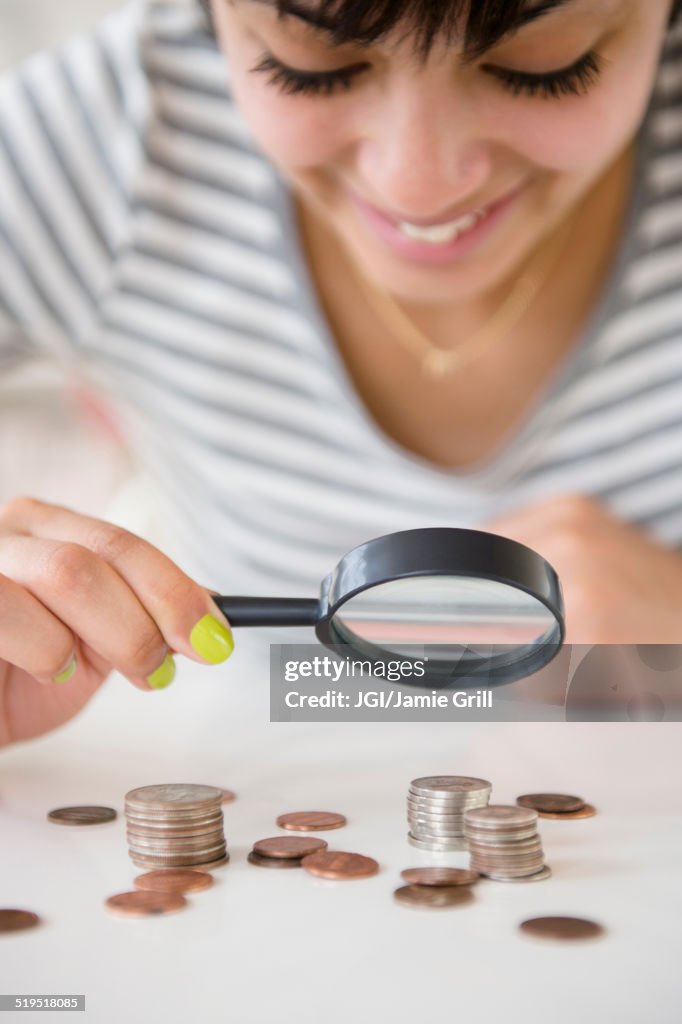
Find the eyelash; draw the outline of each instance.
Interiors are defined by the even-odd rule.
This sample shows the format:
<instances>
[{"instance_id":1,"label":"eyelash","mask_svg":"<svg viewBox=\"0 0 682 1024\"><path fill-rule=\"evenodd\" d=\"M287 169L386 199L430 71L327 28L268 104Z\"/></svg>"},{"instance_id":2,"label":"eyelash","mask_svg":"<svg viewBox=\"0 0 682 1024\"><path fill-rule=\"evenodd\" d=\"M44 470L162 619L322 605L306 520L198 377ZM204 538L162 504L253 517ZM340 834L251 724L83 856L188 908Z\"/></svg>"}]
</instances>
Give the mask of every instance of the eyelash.
<instances>
[{"instance_id":1,"label":"eyelash","mask_svg":"<svg viewBox=\"0 0 682 1024\"><path fill-rule=\"evenodd\" d=\"M602 71L602 60L596 52L590 50L571 66L554 72L530 73L498 68L488 68L489 72L497 77L514 96L524 94L548 98L557 98L564 95L580 95L587 92ZM292 95L316 95L329 96L339 91L348 91L357 76L371 66L366 63L356 64L343 68L321 72L305 72L288 67L270 54L266 54L251 71L269 74L268 82L278 87L282 93Z\"/></svg>"}]
</instances>

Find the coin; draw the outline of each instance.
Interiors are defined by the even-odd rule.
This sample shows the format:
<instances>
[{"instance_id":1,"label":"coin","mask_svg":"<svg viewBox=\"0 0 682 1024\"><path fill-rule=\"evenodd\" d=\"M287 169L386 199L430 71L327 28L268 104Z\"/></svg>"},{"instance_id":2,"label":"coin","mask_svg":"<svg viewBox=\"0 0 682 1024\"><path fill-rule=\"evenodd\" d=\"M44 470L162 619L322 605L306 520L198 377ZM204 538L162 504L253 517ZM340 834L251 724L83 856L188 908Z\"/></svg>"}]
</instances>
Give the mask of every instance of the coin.
<instances>
[{"instance_id":1,"label":"coin","mask_svg":"<svg viewBox=\"0 0 682 1024\"><path fill-rule=\"evenodd\" d=\"M116 811L112 808L101 806L83 805L58 808L49 812L47 816L50 821L68 825L88 825L105 823L114 820L117 816Z\"/></svg>"},{"instance_id":2,"label":"coin","mask_svg":"<svg viewBox=\"0 0 682 1024\"><path fill-rule=\"evenodd\" d=\"M433 852L455 852L467 850L467 844L465 838L454 838L447 840L419 837L408 831L408 843L416 848Z\"/></svg>"},{"instance_id":3,"label":"coin","mask_svg":"<svg viewBox=\"0 0 682 1024\"><path fill-rule=\"evenodd\" d=\"M355 853L326 850L304 857L302 864L304 869L317 876L325 878L342 880L359 878L372 876L379 871L379 863L372 858Z\"/></svg>"},{"instance_id":4,"label":"coin","mask_svg":"<svg viewBox=\"0 0 682 1024\"><path fill-rule=\"evenodd\" d=\"M142 787L129 791L125 798L126 806L131 809L137 808L145 812L154 810L161 811L169 810L176 811L179 805L186 811L212 807L216 803L221 804L223 797L223 790L212 786L189 784L163 784Z\"/></svg>"},{"instance_id":5,"label":"coin","mask_svg":"<svg viewBox=\"0 0 682 1024\"><path fill-rule=\"evenodd\" d=\"M532 882L544 880L551 877L552 874L551 869L547 864L541 870L532 874L528 874L519 876L497 875L486 872L482 872L486 878L494 881L498 881L516 883Z\"/></svg>"},{"instance_id":6,"label":"coin","mask_svg":"<svg viewBox=\"0 0 682 1024\"><path fill-rule=\"evenodd\" d=\"M465 825L471 823L478 829L491 829L495 831L506 828L511 829L519 827L527 827L537 821L537 811L511 805L494 805L490 804L486 806L465 811Z\"/></svg>"},{"instance_id":7,"label":"coin","mask_svg":"<svg viewBox=\"0 0 682 1024\"><path fill-rule=\"evenodd\" d=\"M164 914L179 910L186 906L187 902L181 894L164 892L155 892L144 890L134 890L113 895L105 901L105 906L114 913L124 916L151 916Z\"/></svg>"},{"instance_id":8,"label":"coin","mask_svg":"<svg viewBox=\"0 0 682 1024\"><path fill-rule=\"evenodd\" d=\"M538 812L541 818L550 819L559 819L572 820L589 818L597 814L597 809L592 805L586 804L581 809L573 812L552 813L548 812Z\"/></svg>"},{"instance_id":9,"label":"coin","mask_svg":"<svg viewBox=\"0 0 682 1024\"><path fill-rule=\"evenodd\" d=\"M575 796L551 793L540 793L536 794L526 794L518 797L516 801L517 805L534 809L539 812L562 813L580 811L585 805L585 801L581 798Z\"/></svg>"},{"instance_id":10,"label":"coin","mask_svg":"<svg viewBox=\"0 0 682 1024\"><path fill-rule=\"evenodd\" d=\"M472 901L473 896L469 889L461 886L445 886L439 887L419 885L406 885L395 890L393 895L397 901L410 906L433 908L444 908L462 905Z\"/></svg>"},{"instance_id":11,"label":"coin","mask_svg":"<svg viewBox=\"0 0 682 1024\"><path fill-rule=\"evenodd\" d=\"M146 859L138 857L136 854L130 853L130 860L138 867L148 871L151 869L168 870L180 867L191 867L195 865L203 871L212 871L217 868L229 863L230 859L229 853L226 852L224 856L214 860L198 862L194 859L187 860L178 864L174 863L165 866L159 863L158 859L152 858Z\"/></svg>"},{"instance_id":12,"label":"coin","mask_svg":"<svg viewBox=\"0 0 682 1024\"><path fill-rule=\"evenodd\" d=\"M327 850L327 841L313 837L295 836L277 836L258 840L253 845L253 851L264 856L279 858L300 858L317 852Z\"/></svg>"},{"instance_id":13,"label":"coin","mask_svg":"<svg viewBox=\"0 0 682 1024\"><path fill-rule=\"evenodd\" d=\"M134 880L135 889L176 893L181 894L203 890L213 885L213 879L211 875L203 871L179 868L181 869L154 870L138 876Z\"/></svg>"},{"instance_id":14,"label":"coin","mask_svg":"<svg viewBox=\"0 0 682 1024\"><path fill-rule=\"evenodd\" d=\"M307 812L293 812L281 815L277 818L276 823L278 827L294 831L308 831L329 830L339 828L346 824L347 820L344 815L332 812L311 811Z\"/></svg>"},{"instance_id":15,"label":"coin","mask_svg":"<svg viewBox=\"0 0 682 1024\"><path fill-rule=\"evenodd\" d=\"M467 886L477 883L480 877L478 872L470 870L444 867L420 867L402 870L401 876L404 880L412 885L429 886Z\"/></svg>"},{"instance_id":16,"label":"coin","mask_svg":"<svg viewBox=\"0 0 682 1024\"><path fill-rule=\"evenodd\" d=\"M464 794L474 791L487 791L491 789L491 783L486 780L473 777L461 776L434 776L430 777L422 777L411 781L411 789L429 794L434 792L449 794Z\"/></svg>"},{"instance_id":17,"label":"coin","mask_svg":"<svg viewBox=\"0 0 682 1024\"><path fill-rule=\"evenodd\" d=\"M522 922L519 926L520 930L528 934L538 937L563 940L577 940L593 938L604 934L605 928L596 922L586 919L564 916L549 916L529 919Z\"/></svg>"},{"instance_id":18,"label":"coin","mask_svg":"<svg viewBox=\"0 0 682 1024\"><path fill-rule=\"evenodd\" d=\"M0 908L0 933L13 932L28 929L40 923L40 919L38 915L32 912L24 910L11 908Z\"/></svg>"},{"instance_id":19,"label":"coin","mask_svg":"<svg viewBox=\"0 0 682 1024\"><path fill-rule=\"evenodd\" d=\"M301 857L290 858L272 857L264 856L257 853L252 850L247 856L247 860L254 865L267 868L284 869L301 867L302 861Z\"/></svg>"},{"instance_id":20,"label":"coin","mask_svg":"<svg viewBox=\"0 0 682 1024\"><path fill-rule=\"evenodd\" d=\"M230 803L237 799L236 793L231 790L227 789L222 789L222 803Z\"/></svg>"}]
</instances>

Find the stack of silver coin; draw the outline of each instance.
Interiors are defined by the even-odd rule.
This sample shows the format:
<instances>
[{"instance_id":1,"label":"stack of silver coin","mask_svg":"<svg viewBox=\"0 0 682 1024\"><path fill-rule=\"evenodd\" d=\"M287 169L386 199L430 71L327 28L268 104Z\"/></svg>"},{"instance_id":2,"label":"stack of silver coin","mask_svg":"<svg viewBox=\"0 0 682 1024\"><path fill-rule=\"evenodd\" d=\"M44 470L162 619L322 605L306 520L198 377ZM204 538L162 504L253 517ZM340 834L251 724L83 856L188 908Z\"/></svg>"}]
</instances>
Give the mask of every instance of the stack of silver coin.
<instances>
[{"instance_id":1,"label":"stack of silver coin","mask_svg":"<svg viewBox=\"0 0 682 1024\"><path fill-rule=\"evenodd\" d=\"M485 780L463 776L435 776L415 779L410 784L407 800L407 815L410 828L407 842L420 849L434 851L455 851L467 849L464 831L464 814L468 809L484 807L490 798L491 783Z\"/></svg>"},{"instance_id":2,"label":"stack of silver coin","mask_svg":"<svg viewBox=\"0 0 682 1024\"><path fill-rule=\"evenodd\" d=\"M205 868L216 867L229 859L224 835L222 805L223 791L215 787L189 784L168 784L142 787L127 792L125 799L125 810L129 855L136 866L149 870L153 869L201 866Z\"/></svg>"},{"instance_id":3,"label":"stack of silver coin","mask_svg":"<svg viewBox=\"0 0 682 1024\"><path fill-rule=\"evenodd\" d=\"M464 828L471 856L470 868L492 879L503 881L511 881L549 876L550 870L545 866L541 838L537 832L538 814L534 809L509 805L490 805L484 808L468 810L464 818Z\"/></svg>"}]
</instances>

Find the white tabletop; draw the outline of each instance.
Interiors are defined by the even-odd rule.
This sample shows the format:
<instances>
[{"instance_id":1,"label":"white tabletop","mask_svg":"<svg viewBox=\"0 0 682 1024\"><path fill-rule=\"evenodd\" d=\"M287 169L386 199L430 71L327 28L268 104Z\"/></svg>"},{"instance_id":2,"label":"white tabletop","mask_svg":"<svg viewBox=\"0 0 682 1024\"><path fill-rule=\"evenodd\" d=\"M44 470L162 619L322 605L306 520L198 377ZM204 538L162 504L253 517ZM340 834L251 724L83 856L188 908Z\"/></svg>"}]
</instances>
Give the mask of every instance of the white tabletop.
<instances>
[{"instance_id":1,"label":"white tabletop","mask_svg":"<svg viewBox=\"0 0 682 1024\"><path fill-rule=\"evenodd\" d=\"M63 1012L58 1019L116 1024L126 1021L211 1022L340 1022L493 1021L679 1024L682 998L682 724L269 724L267 656L253 658L246 644L224 666L204 668L185 661L169 690L145 695L113 676L78 719L47 737L0 751L0 905L36 910L45 923L29 932L0 935L0 992L15 994L86 993L86 1014ZM412 777L439 773L479 775L493 782L493 802L511 803L520 793L539 790L576 793L598 806L597 818L568 822L542 820L540 828L552 879L532 884L478 883L472 905L434 912L399 906L391 897L404 867L436 863L466 866L467 854L436 855L414 850L406 841L405 794ZM134 786L175 781L202 782L235 789L239 800L225 807L230 866L216 870L214 888L189 897L190 907L166 918L115 919L102 906L107 895L130 888L137 871L127 857L122 809L124 793ZM377 877L332 883L299 871L270 871L251 866L245 859L254 839L278 833L274 819L282 812L311 809L339 811L348 816L347 828L322 834L333 848L370 854L382 864ZM528 938L517 931L520 920L545 913L595 918L609 930L602 939L571 945ZM79 803L109 804L122 812L115 823L78 829L47 822L50 808ZM5 1019L45 1020L30 1012Z\"/></svg>"}]
</instances>

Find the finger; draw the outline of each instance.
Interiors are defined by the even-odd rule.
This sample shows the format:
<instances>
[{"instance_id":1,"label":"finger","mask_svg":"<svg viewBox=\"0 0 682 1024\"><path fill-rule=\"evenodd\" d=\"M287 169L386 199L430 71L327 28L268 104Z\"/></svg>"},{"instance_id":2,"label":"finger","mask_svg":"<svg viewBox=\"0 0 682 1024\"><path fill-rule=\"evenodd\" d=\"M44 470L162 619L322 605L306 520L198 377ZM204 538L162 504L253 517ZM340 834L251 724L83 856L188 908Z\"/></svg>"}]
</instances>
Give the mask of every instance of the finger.
<instances>
[{"instance_id":1,"label":"finger","mask_svg":"<svg viewBox=\"0 0 682 1024\"><path fill-rule=\"evenodd\" d=\"M0 659L25 671L42 683L65 682L77 672L76 643L72 632L34 596L12 579L0 574Z\"/></svg>"},{"instance_id":2,"label":"finger","mask_svg":"<svg viewBox=\"0 0 682 1024\"><path fill-rule=\"evenodd\" d=\"M104 559L125 581L154 620L170 648L200 662L214 664L224 661L232 652L234 645L230 624L211 598L210 593L185 574L175 563L147 541L124 529L58 506L49 505L29 499L22 499L6 512L7 522L37 537L47 537L84 546Z\"/></svg>"},{"instance_id":3,"label":"finger","mask_svg":"<svg viewBox=\"0 0 682 1024\"><path fill-rule=\"evenodd\" d=\"M160 688L171 681L174 667L168 660L169 653L166 642L153 620L124 581L111 566L87 549L75 544L26 536L5 536L0 539L0 571L30 592L49 612L135 684L144 688ZM35 634L24 633L24 643L31 643Z\"/></svg>"}]
</instances>

